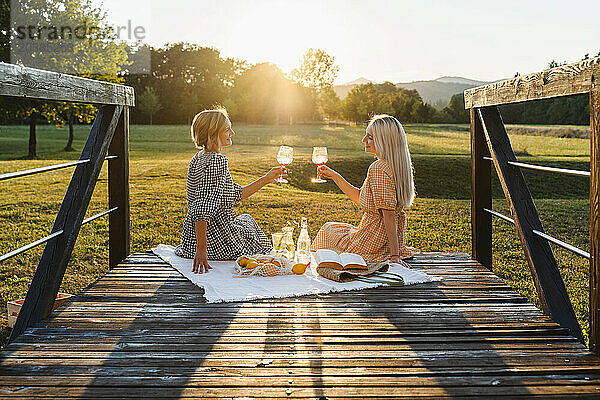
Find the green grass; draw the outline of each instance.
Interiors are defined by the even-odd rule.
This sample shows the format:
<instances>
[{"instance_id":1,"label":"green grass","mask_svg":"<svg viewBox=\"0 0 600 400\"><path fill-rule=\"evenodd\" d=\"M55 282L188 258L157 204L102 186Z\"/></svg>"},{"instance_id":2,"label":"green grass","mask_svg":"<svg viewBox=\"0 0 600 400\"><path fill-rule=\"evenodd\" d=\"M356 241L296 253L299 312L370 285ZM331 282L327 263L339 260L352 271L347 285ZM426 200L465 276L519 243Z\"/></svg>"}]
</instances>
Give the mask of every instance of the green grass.
<instances>
[{"instance_id":1,"label":"green grass","mask_svg":"<svg viewBox=\"0 0 600 400\"><path fill-rule=\"evenodd\" d=\"M332 183L313 185L309 181L316 168L310 161L312 146L325 145L329 148L330 164L355 185L360 185L373 158L362 151L361 140L364 128L347 126L300 125L296 126L235 125L234 146L225 149L234 179L242 185L249 183L275 164L276 148L282 144L294 145L296 157L290 168L290 185L280 186L270 185L237 206L237 213L250 212L267 233L279 230L287 221L309 216L311 238L323 223L331 220L358 223L361 213ZM409 213L408 243L424 251L470 251L470 149L468 128L463 125L423 125L406 125L415 171L418 199ZM185 178L188 162L195 152L187 126L132 126L130 136L131 231L133 252L145 251L160 243L178 244L182 221L186 213ZM62 170L0 183L1 202L0 207L0 255L48 234L73 170ZM549 233L581 248L587 248L589 240L589 187L586 179L524 171L546 229ZM38 160L23 160L27 152L28 127L22 126L0 127L0 173L26 169L78 158L79 152L63 152L67 130L44 126L38 128ZM61 287L62 292L76 293L102 275L107 269L108 219L102 218L83 227ZM516 135L511 138L520 158L524 161L589 170L589 141L585 139ZM514 227L501 221L494 220L494 272L534 303L540 305ZM40 247L0 264L0 345L10 330L6 327L6 301L24 296L42 251ZM576 312L584 330L588 330L588 262L557 248L555 253ZM103 169L87 215L90 216L107 208L107 172ZM501 190L495 177L493 181L494 207L504 213L509 213ZM78 125L75 130L74 147L80 151L90 128Z\"/></svg>"}]
</instances>

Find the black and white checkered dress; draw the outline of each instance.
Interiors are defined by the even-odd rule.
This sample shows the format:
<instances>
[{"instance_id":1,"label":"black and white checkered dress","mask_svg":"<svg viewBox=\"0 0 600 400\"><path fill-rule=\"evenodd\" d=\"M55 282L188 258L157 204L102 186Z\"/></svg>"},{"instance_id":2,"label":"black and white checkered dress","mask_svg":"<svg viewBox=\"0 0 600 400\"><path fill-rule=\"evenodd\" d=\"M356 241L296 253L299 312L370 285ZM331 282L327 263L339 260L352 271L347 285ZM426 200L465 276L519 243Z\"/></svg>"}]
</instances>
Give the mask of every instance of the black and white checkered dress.
<instances>
[{"instance_id":1,"label":"black and white checkered dress","mask_svg":"<svg viewBox=\"0 0 600 400\"><path fill-rule=\"evenodd\" d=\"M232 206L241 200L242 187L234 183L228 169L228 161L225 155L218 153L201 151L194 156L190 162L187 177L187 194L188 210L183 227L181 244L174 250L176 255L187 258L193 258L196 250L195 222L202 220L207 221L207 250L209 260L229 260L234 259L243 254L265 254L271 251L271 245L268 239L251 216L246 213L236 217Z\"/></svg>"}]
</instances>

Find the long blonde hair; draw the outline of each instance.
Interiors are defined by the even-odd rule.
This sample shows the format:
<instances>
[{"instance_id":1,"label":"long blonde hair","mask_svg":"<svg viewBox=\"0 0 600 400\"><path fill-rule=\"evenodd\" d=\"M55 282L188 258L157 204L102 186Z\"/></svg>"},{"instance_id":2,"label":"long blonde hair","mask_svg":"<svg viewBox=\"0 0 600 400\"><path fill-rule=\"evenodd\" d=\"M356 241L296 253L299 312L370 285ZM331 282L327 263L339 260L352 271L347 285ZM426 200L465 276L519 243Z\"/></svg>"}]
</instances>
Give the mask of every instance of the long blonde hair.
<instances>
[{"instance_id":1,"label":"long blonde hair","mask_svg":"<svg viewBox=\"0 0 600 400\"><path fill-rule=\"evenodd\" d=\"M193 141L197 148L207 151L211 151L216 148L217 152L222 151L222 145L219 139L219 135L224 131L229 128L229 118L226 109L221 107L203 111L195 115L191 125L190 132Z\"/></svg>"},{"instance_id":2,"label":"long blonde hair","mask_svg":"<svg viewBox=\"0 0 600 400\"><path fill-rule=\"evenodd\" d=\"M383 114L374 116L370 121L366 129L366 131L372 134L376 151L379 157L388 162L391 169L395 183L398 207L404 208L412 206L415 196L415 192L413 174L413 168L405 132L400 122L393 116Z\"/></svg>"}]
</instances>

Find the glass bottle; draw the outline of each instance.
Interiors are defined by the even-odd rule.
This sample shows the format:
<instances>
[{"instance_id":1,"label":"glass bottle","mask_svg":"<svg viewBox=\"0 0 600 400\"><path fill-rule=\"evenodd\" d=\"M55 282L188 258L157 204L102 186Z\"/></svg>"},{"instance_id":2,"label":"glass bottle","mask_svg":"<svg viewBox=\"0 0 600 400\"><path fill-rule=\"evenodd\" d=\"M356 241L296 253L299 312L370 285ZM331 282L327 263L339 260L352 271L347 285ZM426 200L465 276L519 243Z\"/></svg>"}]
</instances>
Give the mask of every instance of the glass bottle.
<instances>
[{"instance_id":1,"label":"glass bottle","mask_svg":"<svg viewBox=\"0 0 600 400\"><path fill-rule=\"evenodd\" d=\"M301 228L299 236L297 243L297 261L307 265L310 261L310 251L311 241L309 236L307 222L307 218L303 217L301 220Z\"/></svg>"}]
</instances>

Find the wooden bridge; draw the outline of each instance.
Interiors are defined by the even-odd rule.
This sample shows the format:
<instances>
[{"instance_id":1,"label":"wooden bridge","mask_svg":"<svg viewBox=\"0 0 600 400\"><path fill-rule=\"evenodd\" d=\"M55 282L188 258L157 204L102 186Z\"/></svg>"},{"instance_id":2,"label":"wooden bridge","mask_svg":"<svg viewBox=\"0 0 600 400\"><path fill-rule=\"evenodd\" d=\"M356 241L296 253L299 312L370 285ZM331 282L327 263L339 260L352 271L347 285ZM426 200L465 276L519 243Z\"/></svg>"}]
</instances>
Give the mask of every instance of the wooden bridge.
<instances>
[{"instance_id":1,"label":"wooden bridge","mask_svg":"<svg viewBox=\"0 0 600 400\"><path fill-rule=\"evenodd\" d=\"M598 233L600 161L600 58L466 91L466 107L471 109L473 255L426 253L411 259L412 266L444 280L410 287L387 287L346 293L238 303L206 304L201 290L152 254L129 254L128 135L128 107L133 105L133 90L124 87L0 63L0 95L92 103L101 105L79 162L1 175L0 181L59 168L76 168L50 236L3 256L1 261L42 243L46 245L9 342L0 355L0 397L5 398L294 398L487 397L600 398ZM590 92L591 132L591 171L573 171L521 163L516 159L498 111L498 104ZM520 168L590 177L590 252L578 249L545 234ZM108 214L110 219L110 271L52 314L51 309L81 225ZM491 273L491 216L516 224L541 302L543 314ZM583 345L581 331L557 267L549 241L590 259L590 350ZM87 219L83 219L103 160L109 159L109 210ZM496 169L512 211L512 218L491 210L491 164Z\"/></svg>"}]
</instances>

